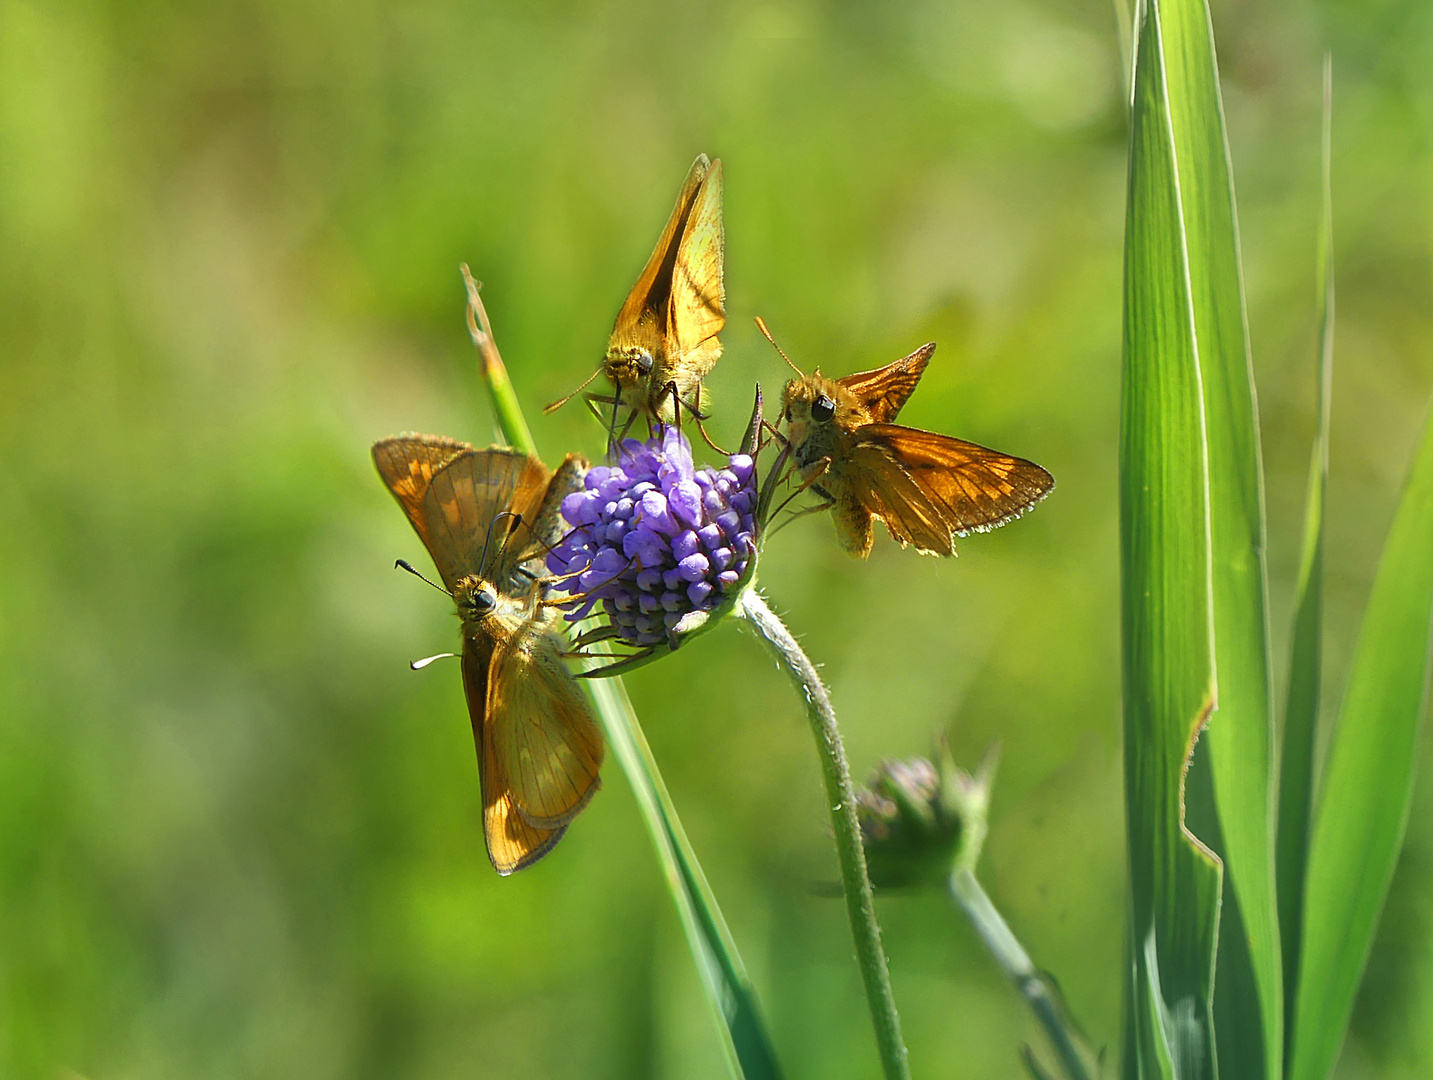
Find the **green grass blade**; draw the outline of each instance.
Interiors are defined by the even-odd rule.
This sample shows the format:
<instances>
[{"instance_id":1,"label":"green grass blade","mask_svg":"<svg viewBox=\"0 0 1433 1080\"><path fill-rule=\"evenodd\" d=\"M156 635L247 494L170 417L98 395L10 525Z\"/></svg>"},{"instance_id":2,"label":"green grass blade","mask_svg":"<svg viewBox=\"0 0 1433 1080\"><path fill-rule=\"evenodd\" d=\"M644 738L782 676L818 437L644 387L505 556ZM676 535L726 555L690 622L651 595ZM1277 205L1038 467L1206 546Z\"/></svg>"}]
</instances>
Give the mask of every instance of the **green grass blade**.
<instances>
[{"instance_id":1,"label":"green grass blade","mask_svg":"<svg viewBox=\"0 0 1433 1080\"><path fill-rule=\"evenodd\" d=\"M1194 303L1158 4L1150 0L1140 14L1132 109L1126 240L1124 353L1120 485L1123 687L1127 836L1131 895L1126 1077L1211 1077L1215 1075L1212 1005L1213 969L1219 917L1221 866L1183 827L1183 776L1193 743L1214 702L1215 680L1204 396L1195 333Z\"/></svg>"},{"instance_id":2,"label":"green grass blade","mask_svg":"<svg viewBox=\"0 0 1433 1080\"><path fill-rule=\"evenodd\" d=\"M1281 1074L1283 1047L1282 964L1276 908L1272 779L1273 722L1267 612L1263 481L1258 419L1246 326L1236 207L1210 15L1206 0L1159 0L1171 126L1187 252L1196 349L1203 382L1207 439L1217 707L1204 738L1209 775L1190 785L1188 813L1201 836L1223 860L1226 882L1221 915L1214 1008L1220 1071L1224 1078L1273 1079Z\"/></svg>"},{"instance_id":3,"label":"green grass blade","mask_svg":"<svg viewBox=\"0 0 1433 1080\"><path fill-rule=\"evenodd\" d=\"M1277 878L1286 1001L1286 1045L1292 1028L1302 934L1303 894L1313 797L1316 734L1320 702L1325 491L1327 482L1335 301L1332 254L1331 169L1331 60L1326 54L1324 72L1322 187L1322 218L1319 231L1317 265L1321 309L1317 389L1317 426L1310 464L1305 524L1294 623L1282 752L1277 843Z\"/></svg>"},{"instance_id":4,"label":"green grass blade","mask_svg":"<svg viewBox=\"0 0 1433 1080\"><path fill-rule=\"evenodd\" d=\"M1317 803L1306 876L1303 934L1290 1075L1293 1080L1322 1080L1329 1074L1341 1045L1404 834L1409 810L1420 724L1426 708L1433 637L1433 415L1431 411L1385 548L1363 623Z\"/></svg>"},{"instance_id":5,"label":"green grass blade","mask_svg":"<svg viewBox=\"0 0 1433 1080\"><path fill-rule=\"evenodd\" d=\"M709 1002L714 1011L731 1075L749 1080L779 1080L781 1073L758 1010L755 995L735 944L683 828L620 677L581 681L593 702L610 747L631 786L660 863ZM481 354L481 368L499 424L509 444L530 454L537 451L495 343L475 284L464 265L463 273L469 296L469 330Z\"/></svg>"},{"instance_id":6,"label":"green grass blade","mask_svg":"<svg viewBox=\"0 0 1433 1080\"><path fill-rule=\"evenodd\" d=\"M603 722L609 743L631 784L656 849L707 995L720 1016L734 1072L751 1080L777 1080L781 1074L759 1014L753 991L734 942L680 822L621 680L617 678L588 680L589 690Z\"/></svg>"}]
</instances>

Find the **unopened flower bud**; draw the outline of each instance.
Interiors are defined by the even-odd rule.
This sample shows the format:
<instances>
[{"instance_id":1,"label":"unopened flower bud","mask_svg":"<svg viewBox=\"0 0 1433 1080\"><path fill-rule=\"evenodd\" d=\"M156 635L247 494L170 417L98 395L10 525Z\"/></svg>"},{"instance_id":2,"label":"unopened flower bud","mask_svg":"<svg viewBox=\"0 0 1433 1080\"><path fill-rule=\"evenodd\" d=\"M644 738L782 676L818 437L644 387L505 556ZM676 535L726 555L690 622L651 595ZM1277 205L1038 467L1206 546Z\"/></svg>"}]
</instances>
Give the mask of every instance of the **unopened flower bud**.
<instances>
[{"instance_id":1,"label":"unopened flower bud","mask_svg":"<svg viewBox=\"0 0 1433 1080\"><path fill-rule=\"evenodd\" d=\"M973 868L985 836L990 786L997 756L993 747L973 776L953 764L943 739L938 739L933 761L923 758L880 763L866 787L857 791L857 809L872 883L879 887L895 887L943 882L958 865Z\"/></svg>"}]
</instances>

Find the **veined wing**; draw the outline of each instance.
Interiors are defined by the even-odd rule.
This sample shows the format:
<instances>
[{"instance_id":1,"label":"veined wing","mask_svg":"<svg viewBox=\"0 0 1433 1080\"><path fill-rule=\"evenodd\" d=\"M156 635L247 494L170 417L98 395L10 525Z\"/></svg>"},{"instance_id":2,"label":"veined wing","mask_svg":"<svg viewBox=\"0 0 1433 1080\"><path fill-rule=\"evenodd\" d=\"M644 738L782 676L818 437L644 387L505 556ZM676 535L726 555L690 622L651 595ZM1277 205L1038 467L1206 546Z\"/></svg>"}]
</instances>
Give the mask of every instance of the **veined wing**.
<instances>
[{"instance_id":1,"label":"veined wing","mask_svg":"<svg viewBox=\"0 0 1433 1080\"><path fill-rule=\"evenodd\" d=\"M560 512L562 500L569 494L581 489L588 466L586 458L570 453L546 484L521 483L513 497L512 508L519 517L507 539L488 560L489 577L508 595L520 595L526 583L545 573L545 556L567 531Z\"/></svg>"},{"instance_id":2,"label":"veined wing","mask_svg":"<svg viewBox=\"0 0 1433 1080\"><path fill-rule=\"evenodd\" d=\"M511 509L516 493L535 488L544 490L551 475L540 460L512 449L495 447L479 451L467 444L440 436L406 435L375 443L372 454L381 477L402 507L427 548L447 588L453 590L464 576L481 573L483 556L501 550L512 519L494 522L498 515Z\"/></svg>"},{"instance_id":3,"label":"veined wing","mask_svg":"<svg viewBox=\"0 0 1433 1080\"><path fill-rule=\"evenodd\" d=\"M509 782L501 761L494 756L486 718L488 662L469 644L465 645L461 661L464 687L472 722L478 759L483 808L483 824L485 843L491 862L498 873L505 876L531 865L548 852L562 836L564 828L540 829L530 824L517 812Z\"/></svg>"},{"instance_id":4,"label":"veined wing","mask_svg":"<svg viewBox=\"0 0 1433 1080\"><path fill-rule=\"evenodd\" d=\"M924 552L953 554L953 537L993 529L1017 517L1048 494L1055 482L1048 472L1036 464L962 440L897 425L878 424L862 426L848 455L847 481L863 505L885 521L893 536L902 543L912 543Z\"/></svg>"},{"instance_id":5,"label":"veined wing","mask_svg":"<svg viewBox=\"0 0 1433 1080\"><path fill-rule=\"evenodd\" d=\"M487 680L487 741L493 761L506 779L517 815L534 829L556 829L568 824L596 793L604 751L602 737L585 698L561 656L561 642L547 627L531 620L494 649Z\"/></svg>"},{"instance_id":6,"label":"veined wing","mask_svg":"<svg viewBox=\"0 0 1433 1080\"><path fill-rule=\"evenodd\" d=\"M894 420L918 383L937 346L932 341L922 346L907 356L879 369L851 374L836 380L839 385L851 391L871 418L872 423L889 423Z\"/></svg>"},{"instance_id":7,"label":"veined wing","mask_svg":"<svg viewBox=\"0 0 1433 1080\"><path fill-rule=\"evenodd\" d=\"M633 344L641 344L637 337L639 325L652 322L665 323L674 265L677 259L680 238L690 216L699 190L712 166L706 155L699 155L690 168L681 190L660 237L643 270L619 311L609 343L609 351Z\"/></svg>"},{"instance_id":8,"label":"veined wing","mask_svg":"<svg viewBox=\"0 0 1433 1080\"><path fill-rule=\"evenodd\" d=\"M690 387L711 371L722 351L718 336L725 324L724 255L724 231L722 215L722 166L719 160L712 164L699 190L681 237L672 272L667 322L670 344L666 358L667 369L653 372L654 391L673 379Z\"/></svg>"}]
</instances>

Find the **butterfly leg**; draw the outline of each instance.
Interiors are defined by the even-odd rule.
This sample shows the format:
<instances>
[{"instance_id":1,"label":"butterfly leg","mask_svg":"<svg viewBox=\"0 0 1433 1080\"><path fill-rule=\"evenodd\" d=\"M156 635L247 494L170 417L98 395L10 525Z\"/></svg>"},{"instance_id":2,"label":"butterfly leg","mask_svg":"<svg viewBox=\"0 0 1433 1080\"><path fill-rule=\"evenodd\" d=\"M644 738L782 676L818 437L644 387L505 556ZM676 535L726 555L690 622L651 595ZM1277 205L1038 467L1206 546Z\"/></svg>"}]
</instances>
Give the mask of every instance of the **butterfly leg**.
<instances>
[{"instance_id":1,"label":"butterfly leg","mask_svg":"<svg viewBox=\"0 0 1433 1080\"><path fill-rule=\"evenodd\" d=\"M658 655L658 646L648 646L633 654L616 660L612 663L577 673L576 678L603 678L624 673L648 663ZM584 654L589 659L602 658L611 659L600 654Z\"/></svg>"},{"instance_id":2,"label":"butterfly leg","mask_svg":"<svg viewBox=\"0 0 1433 1080\"><path fill-rule=\"evenodd\" d=\"M731 456L731 452L721 447L715 443L705 429L701 418L694 412L693 417L699 432L704 440L713 450L722 455Z\"/></svg>"},{"instance_id":3,"label":"butterfly leg","mask_svg":"<svg viewBox=\"0 0 1433 1080\"><path fill-rule=\"evenodd\" d=\"M824 458L813 464L816 466L803 480L802 484L791 495L787 497L771 516L773 518L783 510L795 499L809 489L823 500L816 505L794 512L769 535L774 535L794 521L811 514L823 512L835 505L836 501L829 492L816 483L828 470L830 463L830 458Z\"/></svg>"},{"instance_id":4,"label":"butterfly leg","mask_svg":"<svg viewBox=\"0 0 1433 1080\"><path fill-rule=\"evenodd\" d=\"M702 438L717 453L730 456L731 452L715 443L706 430L703 423L711 415L702 412L698 406L680 397L675 381L669 381L663 388L658 397L655 413L660 414L661 403L669 396L673 403L674 422L680 431L682 410L684 409L689 413L695 423ZM700 384L698 384L698 400L700 400L701 392Z\"/></svg>"},{"instance_id":5,"label":"butterfly leg","mask_svg":"<svg viewBox=\"0 0 1433 1080\"><path fill-rule=\"evenodd\" d=\"M633 565L633 560L629 558L624 566L594 588L582 593L568 595L560 600L538 599L537 607L569 607L575 604L592 598L594 593L616 580ZM542 578L534 582L534 588L545 583L563 580L587 572L588 566L577 571L555 578Z\"/></svg>"},{"instance_id":6,"label":"butterfly leg","mask_svg":"<svg viewBox=\"0 0 1433 1080\"><path fill-rule=\"evenodd\" d=\"M628 436L639 414L637 409L633 408L629 414L620 432L617 432L617 409L614 405L612 424L609 430L608 459L615 463L619 458L619 449L622 443Z\"/></svg>"},{"instance_id":7,"label":"butterfly leg","mask_svg":"<svg viewBox=\"0 0 1433 1080\"><path fill-rule=\"evenodd\" d=\"M620 627L609 623L587 630L573 640L574 647L579 650L597 642L614 639L620 635Z\"/></svg>"}]
</instances>

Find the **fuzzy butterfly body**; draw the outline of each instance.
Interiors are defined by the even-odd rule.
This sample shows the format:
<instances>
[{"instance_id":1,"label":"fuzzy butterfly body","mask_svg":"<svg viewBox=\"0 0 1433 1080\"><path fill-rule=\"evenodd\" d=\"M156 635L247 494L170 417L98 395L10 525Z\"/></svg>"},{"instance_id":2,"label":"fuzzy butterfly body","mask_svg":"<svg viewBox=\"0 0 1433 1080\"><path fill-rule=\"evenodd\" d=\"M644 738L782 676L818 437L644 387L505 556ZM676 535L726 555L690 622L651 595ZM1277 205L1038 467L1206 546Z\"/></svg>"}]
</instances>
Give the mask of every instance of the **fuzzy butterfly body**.
<instances>
[{"instance_id":1,"label":"fuzzy butterfly body","mask_svg":"<svg viewBox=\"0 0 1433 1080\"><path fill-rule=\"evenodd\" d=\"M438 436L410 435L384 440L373 446L374 464L432 557L445 586L455 600L462 625L462 677L477 747L486 848L494 866L503 876L528 866L548 852L598 788L604 743L590 710L563 658L565 646L556 614L541 604L543 557L563 533L559 507L564 496L580 488L587 462L571 454L554 474L536 458L508 448L475 449L464 443Z\"/></svg>"},{"instance_id":2,"label":"fuzzy butterfly body","mask_svg":"<svg viewBox=\"0 0 1433 1080\"><path fill-rule=\"evenodd\" d=\"M916 386L935 349L933 342L882 368L832 379L817 372L787 382L783 396L783 414L794 463L813 490L829 499L840 544L854 556L866 558L873 544L873 520L881 519L894 539L928 554L955 555L954 538L1005 524L1045 497L1054 486L1053 477L1037 464L955 438L893 423Z\"/></svg>"}]
</instances>

